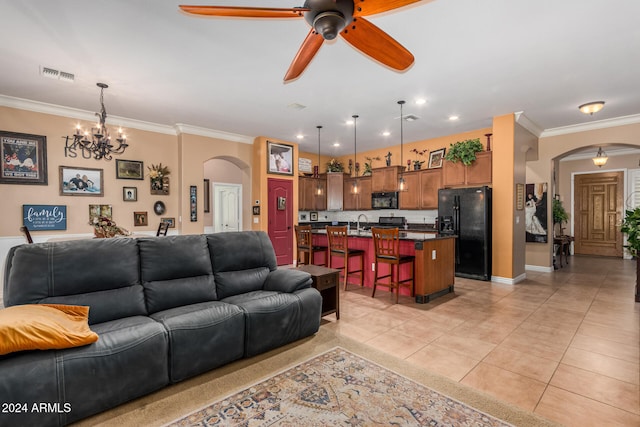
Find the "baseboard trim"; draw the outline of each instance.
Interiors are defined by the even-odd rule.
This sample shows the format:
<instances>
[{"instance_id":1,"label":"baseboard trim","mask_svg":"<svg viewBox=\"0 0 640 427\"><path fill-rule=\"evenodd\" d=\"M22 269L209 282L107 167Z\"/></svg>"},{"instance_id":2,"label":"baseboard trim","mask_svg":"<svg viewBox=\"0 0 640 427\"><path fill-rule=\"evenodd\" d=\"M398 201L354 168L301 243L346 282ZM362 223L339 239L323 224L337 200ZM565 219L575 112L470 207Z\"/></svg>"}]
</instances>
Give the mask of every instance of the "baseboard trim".
<instances>
[{"instance_id":1,"label":"baseboard trim","mask_svg":"<svg viewBox=\"0 0 640 427\"><path fill-rule=\"evenodd\" d=\"M525 270L535 271L540 272L545 272L549 273L554 271L553 267L551 265L550 267L533 265L525 265Z\"/></svg>"}]
</instances>

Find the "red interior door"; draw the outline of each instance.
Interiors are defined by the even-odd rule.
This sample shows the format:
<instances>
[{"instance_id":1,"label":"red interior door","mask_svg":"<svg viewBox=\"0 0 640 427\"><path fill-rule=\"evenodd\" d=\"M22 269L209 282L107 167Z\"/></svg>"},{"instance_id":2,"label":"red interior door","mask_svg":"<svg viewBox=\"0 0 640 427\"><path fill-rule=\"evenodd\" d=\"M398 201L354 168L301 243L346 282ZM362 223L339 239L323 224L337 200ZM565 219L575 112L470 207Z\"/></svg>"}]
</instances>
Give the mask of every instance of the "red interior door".
<instances>
[{"instance_id":1,"label":"red interior door","mask_svg":"<svg viewBox=\"0 0 640 427\"><path fill-rule=\"evenodd\" d=\"M268 234L274 247L276 257L278 265L285 265L292 264L293 260L293 182L288 180L270 178L268 181Z\"/></svg>"}]
</instances>

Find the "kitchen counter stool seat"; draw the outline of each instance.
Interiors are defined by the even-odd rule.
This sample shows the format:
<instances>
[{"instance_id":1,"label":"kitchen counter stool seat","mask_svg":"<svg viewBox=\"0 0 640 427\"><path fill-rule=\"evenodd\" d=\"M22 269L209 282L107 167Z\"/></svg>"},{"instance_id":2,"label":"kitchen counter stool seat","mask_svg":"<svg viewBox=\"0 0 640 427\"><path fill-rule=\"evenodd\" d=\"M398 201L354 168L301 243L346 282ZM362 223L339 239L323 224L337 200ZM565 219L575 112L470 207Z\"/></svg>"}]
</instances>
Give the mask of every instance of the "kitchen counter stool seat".
<instances>
[{"instance_id":1,"label":"kitchen counter stool seat","mask_svg":"<svg viewBox=\"0 0 640 427\"><path fill-rule=\"evenodd\" d=\"M365 252L361 249L348 249L348 232L346 226L327 226L326 228L329 245L328 267L333 268L342 269L344 288L346 291L348 276L358 275L360 287L364 287L364 258ZM349 268L349 259L355 257L359 258L359 267L356 271ZM343 259L343 267L337 267L333 265L333 257L339 257Z\"/></svg>"},{"instance_id":2,"label":"kitchen counter stool seat","mask_svg":"<svg viewBox=\"0 0 640 427\"><path fill-rule=\"evenodd\" d=\"M328 261L328 247L323 245L314 245L312 241L312 229L311 225L295 225L295 230L297 247L298 265L309 265L314 264L314 254L319 252L324 253L324 262L315 265L326 266Z\"/></svg>"},{"instance_id":3,"label":"kitchen counter stool seat","mask_svg":"<svg viewBox=\"0 0 640 427\"><path fill-rule=\"evenodd\" d=\"M375 274L373 286L372 297L375 297L376 286L381 286L388 287L393 294L395 288L396 296L396 304L398 300L401 286L409 287L411 296L415 296L414 278L415 256L411 255L404 255L399 253L399 228L375 228L371 228L375 253ZM400 265L411 263L411 274L409 278L400 280ZM381 275L380 263L389 264L389 270L387 275Z\"/></svg>"}]
</instances>

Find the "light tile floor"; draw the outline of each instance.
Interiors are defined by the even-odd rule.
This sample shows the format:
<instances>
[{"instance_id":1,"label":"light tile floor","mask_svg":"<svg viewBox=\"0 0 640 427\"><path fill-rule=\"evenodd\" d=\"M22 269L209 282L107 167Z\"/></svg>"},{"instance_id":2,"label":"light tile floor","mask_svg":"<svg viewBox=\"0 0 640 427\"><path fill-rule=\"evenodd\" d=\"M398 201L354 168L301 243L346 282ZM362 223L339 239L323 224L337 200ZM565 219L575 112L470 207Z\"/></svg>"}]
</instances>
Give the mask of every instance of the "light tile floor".
<instances>
[{"instance_id":1,"label":"light tile floor","mask_svg":"<svg viewBox=\"0 0 640 427\"><path fill-rule=\"evenodd\" d=\"M347 291L341 291L341 319L336 321L335 315L326 316L323 326L435 372L567 426L640 426L640 303L634 303L636 264L633 260L572 256L569 265L550 273L527 271L527 280L514 285L455 278L455 292L436 299L428 304L416 304L410 297L401 297L398 305L384 289L371 298L371 289L350 284Z\"/></svg>"}]
</instances>

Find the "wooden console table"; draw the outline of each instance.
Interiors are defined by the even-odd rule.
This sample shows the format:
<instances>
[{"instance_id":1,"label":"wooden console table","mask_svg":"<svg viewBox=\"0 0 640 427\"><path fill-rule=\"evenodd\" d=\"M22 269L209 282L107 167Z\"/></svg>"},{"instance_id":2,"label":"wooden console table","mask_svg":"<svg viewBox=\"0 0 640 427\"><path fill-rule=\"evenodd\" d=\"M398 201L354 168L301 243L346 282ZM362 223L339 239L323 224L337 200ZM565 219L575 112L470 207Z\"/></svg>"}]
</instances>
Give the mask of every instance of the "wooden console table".
<instances>
[{"instance_id":1,"label":"wooden console table","mask_svg":"<svg viewBox=\"0 0 640 427\"><path fill-rule=\"evenodd\" d=\"M325 316L329 314L336 313L336 319L339 319L339 276L340 270L316 265L303 265L298 267L299 270L310 273L313 281L312 286L320 292L323 300L322 305L322 316Z\"/></svg>"}]
</instances>

